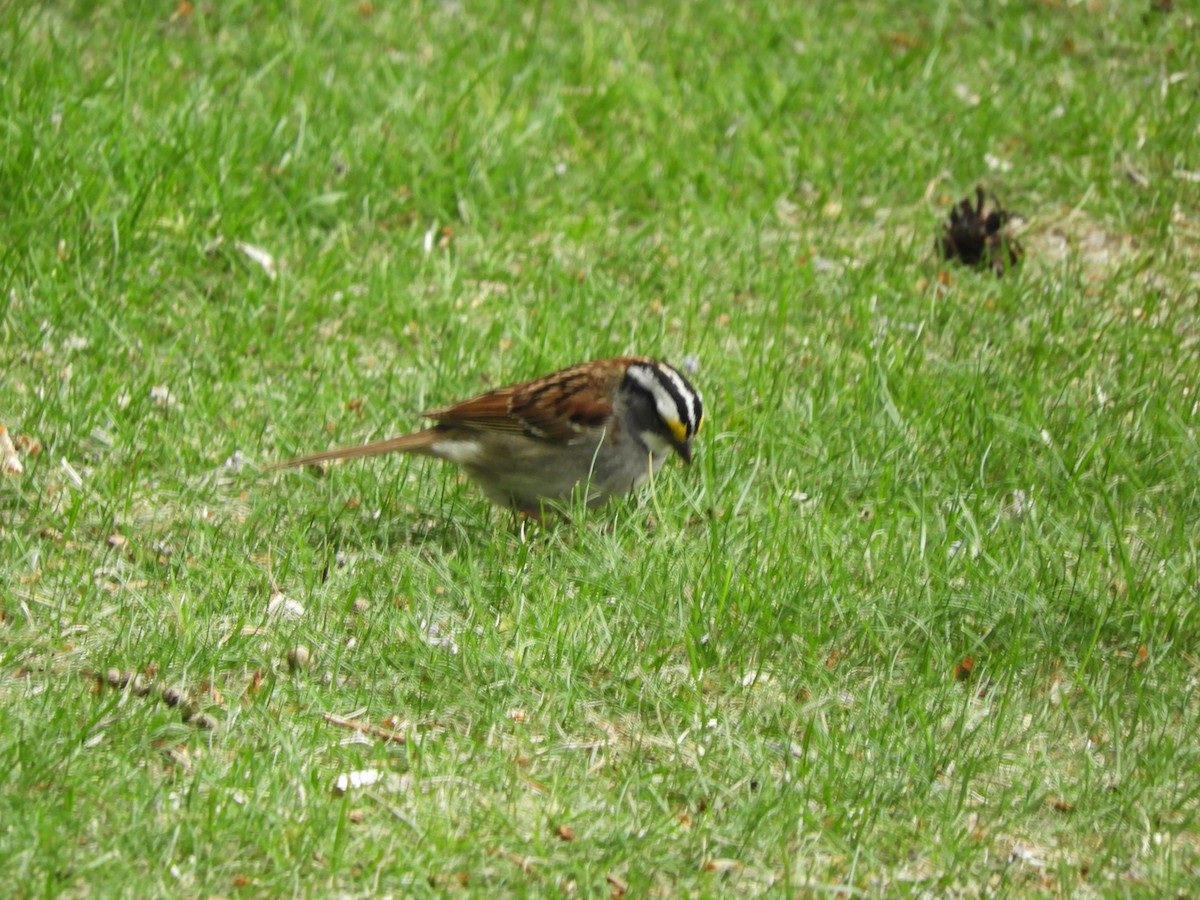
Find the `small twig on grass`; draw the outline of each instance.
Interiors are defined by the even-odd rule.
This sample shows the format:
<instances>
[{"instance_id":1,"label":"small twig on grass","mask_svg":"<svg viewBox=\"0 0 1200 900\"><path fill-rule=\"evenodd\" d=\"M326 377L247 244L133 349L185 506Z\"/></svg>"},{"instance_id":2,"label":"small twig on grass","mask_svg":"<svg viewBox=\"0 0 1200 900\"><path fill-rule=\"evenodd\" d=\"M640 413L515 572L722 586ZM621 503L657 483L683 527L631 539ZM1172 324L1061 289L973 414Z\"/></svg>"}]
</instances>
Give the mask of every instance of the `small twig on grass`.
<instances>
[{"instance_id":1,"label":"small twig on grass","mask_svg":"<svg viewBox=\"0 0 1200 900\"><path fill-rule=\"evenodd\" d=\"M360 722L330 713L324 713L323 718L327 723L345 728L383 740L403 744L407 742L407 736L402 732L388 729L365 722Z\"/></svg>"},{"instance_id":2,"label":"small twig on grass","mask_svg":"<svg viewBox=\"0 0 1200 900\"><path fill-rule=\"evenodd\" d=\"M518 866L524 873L536 875L537 873L530 858L521 856L499 848L488 850L490 855L507 860Z\"/></svg>"}]
</instances>

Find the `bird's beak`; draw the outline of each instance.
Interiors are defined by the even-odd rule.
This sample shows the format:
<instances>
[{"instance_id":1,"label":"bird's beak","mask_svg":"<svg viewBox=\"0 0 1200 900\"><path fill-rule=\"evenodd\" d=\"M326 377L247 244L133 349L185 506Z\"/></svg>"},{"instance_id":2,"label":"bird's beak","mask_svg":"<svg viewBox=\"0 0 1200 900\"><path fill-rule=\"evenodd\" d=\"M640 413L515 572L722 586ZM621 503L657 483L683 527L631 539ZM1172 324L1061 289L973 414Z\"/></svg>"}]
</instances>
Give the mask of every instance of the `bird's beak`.
<instances>
[{"instance_id":1,"label":"bird's beak","mask_svg":"<svg viewBox=\"0 0 1200 900\"><path fill-rule=\"evenodd\" d=\"M667 424L670 433L669 444L689 466L692 460L691 441L688 435L686 426L682 422L672 421Z\"/></svg>"}]
</instances>

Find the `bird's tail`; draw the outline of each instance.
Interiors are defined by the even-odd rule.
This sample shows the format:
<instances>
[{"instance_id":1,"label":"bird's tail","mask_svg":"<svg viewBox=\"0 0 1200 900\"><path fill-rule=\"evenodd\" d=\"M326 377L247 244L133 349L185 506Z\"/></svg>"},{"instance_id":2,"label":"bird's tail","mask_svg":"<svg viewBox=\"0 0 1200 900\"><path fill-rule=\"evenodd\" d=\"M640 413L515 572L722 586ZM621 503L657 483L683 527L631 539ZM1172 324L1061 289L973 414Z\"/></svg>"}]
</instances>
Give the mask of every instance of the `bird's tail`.
<instances>
[{"instance_id":1,"label":"bird's tail","mask_svg":"<svg viewBox=\"0 0 1200 900\"><path fill-rule=\"evenodd\" d=\"M358 445L332 449L302 456L272 464L266 467L267 471L304 466L328 461L369 457L393 452L412 453L422 453L428 451L437 434L433 428L421 431Z\"/></svg>"}]
</instances>

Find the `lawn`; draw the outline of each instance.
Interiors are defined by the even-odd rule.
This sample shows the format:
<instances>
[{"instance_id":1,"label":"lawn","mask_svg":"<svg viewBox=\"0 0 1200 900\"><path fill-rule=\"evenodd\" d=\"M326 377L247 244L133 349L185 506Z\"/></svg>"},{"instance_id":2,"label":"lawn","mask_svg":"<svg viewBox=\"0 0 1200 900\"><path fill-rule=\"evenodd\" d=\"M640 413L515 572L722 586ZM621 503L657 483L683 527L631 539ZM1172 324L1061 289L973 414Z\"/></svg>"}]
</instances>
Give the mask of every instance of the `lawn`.
<instances>
[{"instance_id":1,"label":"lawn","mask_svg":"<svg viewBox=\"0 0 1200 900\"><path fill-rule=\"evenodd\" d=\"M1042 0L947 3L309 2L59 2L0 6L0 707L0 880L17 896L497 895L1190 896L1200 893L1200 27L1192 3ZM493 507L448 464L387 457L316 470L265 472L278 459L416 428L420 411L586 359L630 352L686 364L705 398L706 421L691 468L673 461L637 496L541 526ZM941 222L979 183L1010 211L1024 258L1002 276L937 258Z\"/></svg>"}]
</instances>

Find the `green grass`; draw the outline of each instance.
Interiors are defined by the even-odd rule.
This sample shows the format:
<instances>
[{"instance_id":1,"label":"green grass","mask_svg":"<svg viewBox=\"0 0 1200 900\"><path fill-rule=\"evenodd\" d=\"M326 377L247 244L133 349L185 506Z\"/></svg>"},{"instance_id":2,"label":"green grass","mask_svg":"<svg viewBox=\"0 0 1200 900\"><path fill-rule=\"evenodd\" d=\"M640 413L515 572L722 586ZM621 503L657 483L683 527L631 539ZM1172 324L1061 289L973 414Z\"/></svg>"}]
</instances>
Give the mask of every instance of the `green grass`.
<instances>
[{"instance_id":1,"label":"green grass","mask_svg":"<svg viewBox=\"0 0 1200 900\"><path fill-rule=\"evenodd\" d=\"M11 3L0 14L0 424L41 444L0 488L0 880L18 895L506 894L661 894L1187 895L1200 892L1200 532L1197 19L1189 4L1150 14L1150 3L699 4L279 3ZM708 415L695 466L667 466L650 492L546 530L516 523L442 465L396 458L338 467L323 478L257 471L281 457L414 427L417 411L583 359L630 352L697 361ZM944 266L932 256L937 223L981 179L1024 218L1025 264L1006 278ZM354 736L325 713L402 726L407 744ZM102 685L112 670L148 676L149 693ZM337 776L365 770L381 780L338 796ZM273 280L238 244L264 248L278 264ZM303 607L295 618L267 613L277 592ZM311 666L287 665L296 645L312 648Z\"/></svg>"}]
</instances>

